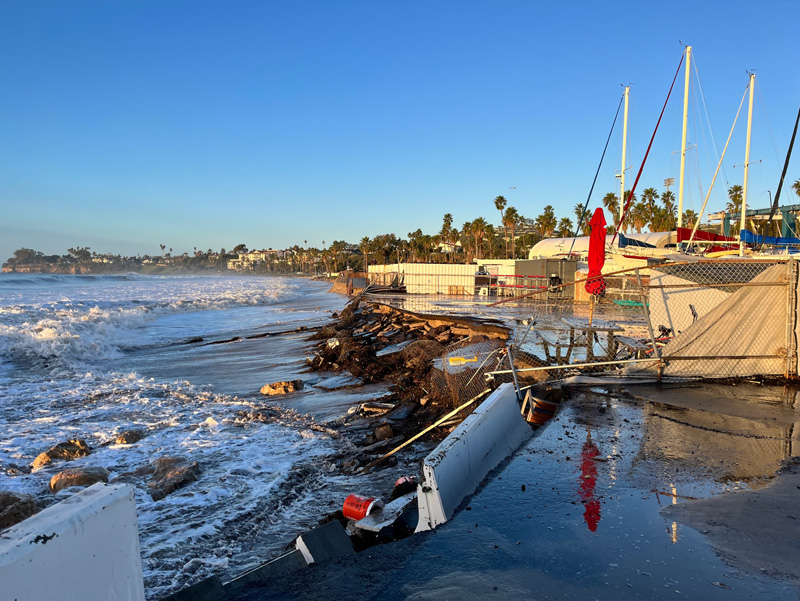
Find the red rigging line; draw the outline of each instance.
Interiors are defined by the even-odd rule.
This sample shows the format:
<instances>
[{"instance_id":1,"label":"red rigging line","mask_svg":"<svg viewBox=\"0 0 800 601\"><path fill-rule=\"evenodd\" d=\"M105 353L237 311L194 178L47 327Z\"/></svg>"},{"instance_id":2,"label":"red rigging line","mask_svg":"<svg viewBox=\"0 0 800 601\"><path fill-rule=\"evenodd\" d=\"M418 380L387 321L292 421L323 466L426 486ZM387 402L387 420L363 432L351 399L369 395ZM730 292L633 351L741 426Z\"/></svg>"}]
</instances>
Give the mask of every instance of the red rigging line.
<instances>
[{"instance_id":1,"label":"red rigging line","mask_svg":"<svg viewBox=\"0 0 800 601\"><path fill-rule=\"evenodd\" d=\"M612 246L626 217L637 185L641 175L664 113L682 65L684 55L682 53L681 58L666 99L650 141L647 148L645 155L633 185L629 192L622 215L613 235L611 243Z\"/></svg>"}]
</instances>

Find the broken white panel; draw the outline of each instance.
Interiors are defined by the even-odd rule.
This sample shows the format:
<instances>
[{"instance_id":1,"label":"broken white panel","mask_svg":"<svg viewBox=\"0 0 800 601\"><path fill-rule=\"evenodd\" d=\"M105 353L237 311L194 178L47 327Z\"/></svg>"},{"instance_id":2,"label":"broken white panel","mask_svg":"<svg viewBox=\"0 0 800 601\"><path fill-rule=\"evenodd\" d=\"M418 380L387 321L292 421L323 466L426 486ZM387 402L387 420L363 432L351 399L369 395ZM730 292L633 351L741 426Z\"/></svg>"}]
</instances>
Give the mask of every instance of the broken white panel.
<instances>
[{"instance_id":1,"label":"broken white panel","mask_svg":"<svg viewBox=\"0 0 800 601\"><path fill-rule=\"evenodd\" d=\"M133 486L126 484L108 484L98 483L48 508L5 531L0 539L0 585L3 599L34 600L56 599L75 600L113 599L117 601L141 601L145 600Z\"/></svg>"},{"instance_id":2,"label":"broken white panel","mask_svg":"<svg viewBox=\"0 0 800 601\"><path fill-rule=\"evenodd\" d=\"M356 522L355 526L360 529L376 533L393 524L398 518L406 507L415 500L417 493L413 492L397 498L389 502L381 509L371 511L369 515Z\"/></svg>"},{"instance_id":3,"label":"broken white panel","mask_svg":"<svg viewBox=\"0 0 800 601\"><path fill-rule=\"evenodd\" d=\"M450 519L454 511L467 496L472 494L486 475L532 436L532 430L522 416L514 388L510 383L501 385L471 414L423 461L423 479L418 486L419 521L415 532L433 529Z\"/></svg>"}]
</instances>

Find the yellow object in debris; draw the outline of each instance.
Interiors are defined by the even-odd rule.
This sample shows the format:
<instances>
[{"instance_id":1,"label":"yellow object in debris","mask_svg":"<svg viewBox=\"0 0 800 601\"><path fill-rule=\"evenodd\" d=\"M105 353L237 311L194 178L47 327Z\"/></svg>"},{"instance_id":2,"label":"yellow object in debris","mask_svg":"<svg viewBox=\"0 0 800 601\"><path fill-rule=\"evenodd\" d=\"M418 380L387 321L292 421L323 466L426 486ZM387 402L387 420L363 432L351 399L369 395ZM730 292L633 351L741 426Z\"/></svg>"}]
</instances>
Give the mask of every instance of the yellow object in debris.
<instances>
[{"instance_id":1,"label":"yellow object in debris","mask_svg":"<svg viewBox=\"0 0 800 601\"><path fill-rule=\"evenodd\" d=\"M463 357L452 357L448 359L449 365L463 365L469 362L473 362L477 363L478 359L477 354L470 359Z\"/></svg>"}]
</instances>

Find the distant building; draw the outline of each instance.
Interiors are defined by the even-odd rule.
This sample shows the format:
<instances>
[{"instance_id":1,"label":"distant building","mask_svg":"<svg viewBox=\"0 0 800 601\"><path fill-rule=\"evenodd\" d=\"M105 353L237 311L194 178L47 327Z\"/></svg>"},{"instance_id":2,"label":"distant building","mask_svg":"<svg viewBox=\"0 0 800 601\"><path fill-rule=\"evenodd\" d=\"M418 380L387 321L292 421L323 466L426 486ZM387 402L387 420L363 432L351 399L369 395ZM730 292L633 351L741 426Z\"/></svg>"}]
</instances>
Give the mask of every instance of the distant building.
<instances>
[{"instance_id":1,"label":"distant building","mask_svg":"<svg viewBox=\"0 0 800 601\"><path fill-rule=\"evenodd\" d=\"M285 250L276 250L271 248L266 250L254 251L239 254L237 259L229 259L227 265L228 270L253 270L257 266L261 264L284 258L293 252Z\"/></svg>"}]
</instances>

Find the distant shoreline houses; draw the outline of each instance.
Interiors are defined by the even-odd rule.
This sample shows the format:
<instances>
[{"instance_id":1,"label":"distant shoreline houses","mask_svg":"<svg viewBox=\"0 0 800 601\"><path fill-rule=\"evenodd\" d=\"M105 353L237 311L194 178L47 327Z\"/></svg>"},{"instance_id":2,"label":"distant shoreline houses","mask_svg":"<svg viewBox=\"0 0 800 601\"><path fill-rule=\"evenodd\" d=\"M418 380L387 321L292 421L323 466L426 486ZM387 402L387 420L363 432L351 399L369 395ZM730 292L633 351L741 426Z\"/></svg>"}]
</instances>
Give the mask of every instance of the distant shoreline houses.
<instances>
[{"instance_id":1,"label":"distant shoreline houses","mask_svg":"<svg viewBox=\"0 0 800 601\"><path fill-rule=\"evenodd\" d=\"M237 258L227 260L227 269L235 271L250 270L255 270L258 266L289 258L295 253L291 250L278 250L270 249L240 253Z\"/></svg>"}]
</instances>

